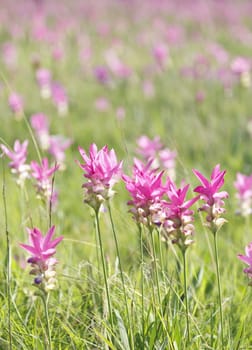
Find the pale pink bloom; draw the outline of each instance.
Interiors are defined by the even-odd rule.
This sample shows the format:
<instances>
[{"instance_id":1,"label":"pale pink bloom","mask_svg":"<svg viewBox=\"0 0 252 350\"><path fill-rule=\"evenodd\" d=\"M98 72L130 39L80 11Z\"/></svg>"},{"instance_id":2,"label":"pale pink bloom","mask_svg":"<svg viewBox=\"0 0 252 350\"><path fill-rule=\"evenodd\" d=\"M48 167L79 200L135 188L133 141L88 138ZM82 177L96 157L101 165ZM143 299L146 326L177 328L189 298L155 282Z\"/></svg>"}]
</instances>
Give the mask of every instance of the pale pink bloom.
<instances>
[{"instance_id":1,"label":"pale pink bloom","mask_svg":"<svg viewBox=\"0 0 252 350\"><path fill-rule=\"evenodd\" d=\"M23 101L22 97L18 94L14 92L10 94L9 99L9 105L12 112L18 116L22 115L23 111Z\"/></svg>"},{"instance_id":2,"label":"pale pink bloom","mask_svg":"<svg viewBox=\"0 0 252 350\"><path fill-rule=\"evenodd\" d=\"M230 66L233 73L239 75L239 76L243 74L244 73L248 73L251 69L251 62L247 58L239 56L240 57L237 57L232 61Z\"/></svg>"},{"instance_id":3,"label":"pale pink bloom","mask_svg":"<svg viewBox=\"0 0 252 350\"><path fill-rule=\"evenodd\" d=\"M121 121L125 119L126 112L124 108L122 107L118 107L116 111L116 116L119 121Z\"/></svg>"},{"instance_id":4,"label":"pale pink bloom","mask_svg":"<svg viewBox=\"0 0 252 350\"><path fill-rule=\"evenodd\" d=\"M49 166L48 159L44 158L40 164L35 161L31 161L31 176L36 180L36 184L35 185L37 190L37 194L39 198L46 200L51 200L55 198L53 195L52 181L52 177L54 173L58 170L59 166L60 165L56 165L50 168Z\"/></svg>"},{"instance_id":5,"label":"pale pink bloom","mask_svg":"<svg viewBox=\"0 0 252 350\"><path fill-rule=\"evenodd\" d=\"M61 61L63 59L64 55L64 51L63 47L59 46L57 46L53 48L52 53L52 58L56 61Z\"/></svg>"},{"instance_id":6,"label":"pale pink bloom","mask_svg":"<svg viewBox=\"0 0 252 350\"><path fill-rule=\"evenodd\" d=\"M61 84L57 82L53 82L52 85L52 97L53 101L57 108L59 115L64 116L68 111L68 97L65 90Z\"/></svg>"},{"instance_id":7,"label":"pale pink bloom","mask_svg":"<svg viewBox=\"0 0 252 350\"><path fill-rule=\"evenodd\" d=\"M137 152L143 156L145 160L148 160L150 158L154 158L157 152L162 149L163 145L162 144L159 136L156 136L153 140L146 136L147 135L143 135L138 138L137 143L138 147Z\"/></svg>"},{"instance_id":8,"label":"pale pink bloom","mask_svg":"<svg viewBox=\"0 0 252 350\"><path fill-rule=\"evenodd\" d=\"M237 191L236 197L237 196L239 203L239 213L244 216L250 215L252 212L252 175L248 176L240 173L237 173L236 180L234 184L235 187Z\"/></svg>"},{"instance_id":9,"label":"pale pink bloom","mask_svg":"<svg viewBox=\"0 0 252 350\"><path fill-rule=\"evenodd\" d=\"M44 237L41 232L38 228L28 229L26 230L28 231L30 244L20 244L20 246L31 254L31 257L26 261L31 265L32 269L30 272L30 274L35 276L34 280L34 284L46 292L55 289L57 284L55 267L57 260L53 256L56 252L56 246L62 241L63 237L61 236L51 240L55 230L55 226L52 226Z\"/></svg>"},{"instance_id":10,"label":"pale pink bloom","mask_svg":"<svg viewBox=\"0 0 252 350\"><path fill-rule=\"evenodd\" d=\"M142 135L137 141L138 147L137 152L142 155L146 162L152 160L152 166L155 168L163 167L162 168L168 171L168 175L172 178L176 177L175 176L175 167L176 151L172 151L169 149L164 147L161 141L159 136L154 137L154 139L149 139L146 135Z\"/></svg>"},{"instance_id":11,"label":"pale pink bloom","mask_svg":"<svg viewBox=\"0 0 252 350\"><path fill-rule=\"evenodd\" d=\"M17 50L13 43L9 42L5 42L7 43L4 43L1 49L2 49L2 57L5 64L7 66L11 69L15 69L17 66Z\"/></svg>"},{"instance_id":12,"label":"pale pink bloom","mask_svg":"<svg viewBox=\"0 0 252 350\"><path fill-rule=\"evenodd\" d=\"M95 107L98 111L103 112L107 111L110 107L110 104L107 98L103 97L99 97L99 98L95 100Z\"/></svg>"},{"instance_id":13,"label":"pale pink bloom","mask_svg":"<svg viewBox=\"0 0 252 350\"><path fill-rule=\"evenodd\" d=\"M193 172L200 181L202 185L195 188L194 191L200 194L200 198L206 203L199 209L207 213L206 224L214 233L227 221L220 216L226 211L223 207L225 203L224 203L223 199L228 198L228 193L225 191L219 191L224 184L224 178L226 171L220 171L220 166L218 163L214 168L211 174L210 180L206 179L198 170L194 169L193 168Z\"/></svg>"},{"instance_id":14,"label":"pale pink bloom","mask_svg":"<svg viewBox=\"0 0 252 350\"><path fill-rule=\"evenodd\" d=\"M195 101L198 103L202 103L205 99L205 95L204 91L200 90L198 92L197 90L195 97Z\"/></svg>"},{"instance_id":15,"label":"pale pink bloom","mask_svg":"<svg viewBox=\"0 0 252 350\"><path fill-rule=\"evenodd\" d=\"M84 163L77 162L80 167L84 170L83 176L88 180L82 186L85 190L85 196L84 201L96 210L99 210L102 203L110 198L114 195L114 191L112 189L115 183L118 182L122 172L122 162L118 162L114 149L109 150L107 146L104 146L100 151L95 144L91 144L89 151L89 155L79 146L79 151L84 161Z\"/></svg>"},{"instance_id":16,"label":"pale pink bloom","mask_svg":"<svg viewBox=\"0 0 252 350\"><path fill-rule=\"evenodd\" d=\"M12 151L2 144L0 146L3 152L11 161L8 166L11 168L12 173L14 173L17 177L17 183L22 186L25 180L25 179L30 177L29 176L30 166L27 164L25 164L27 156L27 154L28 140L26 140L22 143L18 140L16 140L14 144L13 151Z\"/></svg>"},{"instance_id":17,"label":"pale pink bloom","mask_svg":"<svg viewBox=\"0 0 252 350\"><path fill-rule=\"evenodd\" d=\"M163 43L159 43L155 45L153 49L153 55L158 65L162 68L164 68L167 63L167 62L169 58L169 52L167 46Z\"/></svg>"},{"instance_id":18,"label":"pale pink bloom","mask_svg":"<svg viewBox=\"0 0 252 350\"><path fill-rule=\"evenodd\" d=\"M246 255L238 254L237 257L242 261L246 263L249 267L243 270L246 275L247 273L248 278L252 279L252 242L245 247L245 251ZM249 285L252 285L251 281L250 283L249 281Z\"/></svg>"},{"instance_id":19,"label":"pale pink bloom","mask_svg":"<svg viewBox=\"0 0 252 350\"><path fill-rule=\"evenodd\" d=\"M54 158L59 165L61 170L64 169L65 165L64 166L65 154L65 150L70 147L71 143L72 145L72 140L64 138L63 136L59 135L53 135L49 137L49 149L48 151Z\"/></svg>"},{"instance_id":20,"label":"pale pink bloom","mask_svg":"<svg viewBox=\"0 0 252 350\"><path fill-rule=\"evenodd\" d=\"M144 95L146 98L150 98L154 97L155 93L155 89L153 84L151 80L145 80L142 87Z\"/></svg>"},{"instance_id":21,"label":"pale pink bloom","mask_svg":"<svg viewBox=\"0 0 252 350\"><path fill-rule=\"evenodd\" d=\"M38 113L31 116L31 122L32 128L33 128L38 139L40 145L43 150L47 150L49 148L50 142L49 128L49 124L47 116L42 113Z\"/></svg>"},{"instance_id":22,"label":"pale pink bloom","mask_svg":"<svg viewBox=\"0 0 252 350\"><path fill-rule=\"evenodd\" d=\"M36 72L36 79L39 86L40 87L41 97L45 98L49 98L51 95L51 72L47 69L43 68L39 68Z\"/></svg>"}]
</instances>

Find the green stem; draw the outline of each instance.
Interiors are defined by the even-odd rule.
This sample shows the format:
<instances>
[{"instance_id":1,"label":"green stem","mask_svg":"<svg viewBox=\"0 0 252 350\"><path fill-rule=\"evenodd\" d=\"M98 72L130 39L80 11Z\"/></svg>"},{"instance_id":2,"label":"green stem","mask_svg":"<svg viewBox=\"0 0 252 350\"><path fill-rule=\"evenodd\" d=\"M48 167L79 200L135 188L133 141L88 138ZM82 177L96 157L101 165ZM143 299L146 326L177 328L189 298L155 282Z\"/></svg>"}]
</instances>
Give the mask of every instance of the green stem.
<instances>
[{"instance_id":1,"label":"green stem","mask_svg":"<svg viewBox=\"0 0 252 350\"><path fill-rule=\"evenodd\" d=\"M106 294L108 305L109 315L112 328L113 331L113 324L112 311L110 298L109 289L108 285L106 268L104 254L102 241L101 236L100 226L99 221L98 210L96 210L95 213L96 220L96 224L98 236L101 257L103 273L105 286Z\"/></svg>"},{"instance_id":2,"label":"green stem","mask_svg":"<svg viewBox=\"0 0 252 350\"><path fill-rule=\"evenodd\" d=\"M48 350L52 350L51 335L50 325L49 321L48 304L49 298L49 294L45 295L44 293L40 295L43 302L45 314L46 323L47 335Z\"/></svg>"},{"instance_id":3,"label":"green stem","mask_svg":"<svg viewBox=\"0 0 252 350\"><path fill-rule=\"evenodd\" d=\"M184 287L184 294L186 310L186 314L187 332L187 341L189 345L190 339L190 331L189 314L188 300L187 289L187 284L186 267L186 251L185 249L181 249L183 258L183 269Z\"/></svg>"},{"instance_id":4,"label":"green stem","mask_svg":"<svg viewBox=\"0 0 252 350\"><path fill-rule=\"evenodd\" d=\"M222 298L220 281L219 262L217 246L217 232L215 232L214 235L214 246L215 258L216 268L217 278L218 292L218 296L220 315L221 331L221 335L222 349L224 349L224 343L223 324L223 317L222 302Z\"/></svg>"},{"instance_id":5,"label":"green stem","mask_svg":"<svg viewBox=\"0 0 252 350\"><path fill-rule=\"evenodd\" d=\"M11 350L12 348L12 337L11 316L11 284L10 286L11 280L11 271L10 250L10 240L8 226L7 204L6 201L6 189L4 163L4 159L2 162L3 168L2 166L3 172L3 182L2 191L3 201L4 211L5 225L6 245L6 251L7 249L6 258L6 276L7 292L8 312L8 325L9 345L9 349Z\"/></svg>"},{"instance_id":6,"label":"green stem","mask_svg":"<svg viewBox=\"0 0 252 350\"><path fill-rule=\"evenodd\" d=\"M143 350L145 346L145 332L144 313L144 261L143 242L143 231L141 225L139 224L140 241L141 259L141 299L142 317L142 334L143 344L142 342L143 348L142 346Z\"/></svg>"},{"instance_id":7,"label":"green stem","mask_svg":"<svg viewBox=\"0 0 252 350\"><path fill-rule=\"evenodd\" d=\"M158 295L158 299L160 307L162 305L161 300L160 288L159 281L158 271L157 266L156 251L155 247L154 232L153 230L150 230L151 237L152 243L152 249L154 264L155 276L157 285Z\"/></svg>"},{"instance_id":8,"label":"green stem","mask_svg":"<svg viewBox=\"0 0 252 350\"><path fill-rule=\"evenodd\" d=\"M118 257L120 274L121 280L123 286L124 302L126 307L126 311L128 322L128 323L130 330L130 338L131 348L134 349L134 341L130 318L127 300L126 290L125 287L125 283L123 273L121 260L118 242L114 224L111 210L110 203L108 203L109 214L112 228L113 234L114 239L116 248L116 253Z\"/></svg>"}]
</instances>

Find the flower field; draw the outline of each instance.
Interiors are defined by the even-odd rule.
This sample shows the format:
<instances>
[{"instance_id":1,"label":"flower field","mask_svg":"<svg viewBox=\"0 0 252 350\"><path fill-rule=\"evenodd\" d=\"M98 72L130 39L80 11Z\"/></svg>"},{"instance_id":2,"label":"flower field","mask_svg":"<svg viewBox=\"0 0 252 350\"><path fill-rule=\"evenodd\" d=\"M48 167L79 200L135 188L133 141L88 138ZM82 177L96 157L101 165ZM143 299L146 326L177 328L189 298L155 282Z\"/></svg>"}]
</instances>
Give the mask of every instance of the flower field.
<instances>
[{"instance_id":1,"label":"flower field","mask_svg":"<svg viewBox=\"0 0 252 350\"><path fill-rule=\"evenodd\" d=\"M0 270L0 349L51 350L75 349L136 350L207 350L252 349L251 323L252 291L252 235L250 219L252 212L252 26L251 22L252 4L249 0L238 1L190 0L104 0L96 1L2 0L0 15L0 183L1 189L0 212L1 251Z\"/></svg>"}]
</instances>

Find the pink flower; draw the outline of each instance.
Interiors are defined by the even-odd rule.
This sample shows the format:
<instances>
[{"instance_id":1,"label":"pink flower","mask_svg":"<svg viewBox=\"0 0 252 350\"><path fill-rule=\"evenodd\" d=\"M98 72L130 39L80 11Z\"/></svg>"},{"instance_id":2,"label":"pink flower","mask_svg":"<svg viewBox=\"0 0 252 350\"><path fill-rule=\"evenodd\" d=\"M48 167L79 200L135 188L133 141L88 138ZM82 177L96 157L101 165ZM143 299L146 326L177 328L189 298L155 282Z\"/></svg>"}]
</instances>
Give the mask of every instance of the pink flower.
<instances>
[{"instance_id":1,"label":"pink flower","mask_svg":"<svg viewBox=\"0 0 252 350\"><path fill-rule=\"evenodd\" d=\"M106 111L110 108L110 104L107 98L105 97L99 97L99 98L95 100L95 107L98 111L102 112Z\"/></svg>"},{"instance_id":2,"label":"pink flower","mask_svg":"<svg viewBox=\"0 0 252 350\"><path fill-rule=\"evenodd\" d=\"M163 43L158 43L160 44L156 44L153 49L153 55L156 61L160 67L164 68L164 67L167 62L168 56L169 54L167 46Z\"/></svg>"},{"instance_id":3,"label":"pink flower","mask_svg":"<svg viewBox=\"0 0 252 350\"><path fill-rule=\"evenodd\" d=\"M240 76L241 74L249 72L251 68L251 63L247 58L243 57L236 57L231 63L231 71L235 74Z\"/></svg>"},{"instance_id":4,"label":"pink flower","mask_svg":"<svg viewBox=\"0 0 252 350\"><path fill-rule=\"evenodd\" d=\"M248 265L250 266L242 271L247 274L248 278L252 279L252 242L248 244L248 246L246 246L245 251L246 255L237 254L239 255L237 255L238 259L239 259L244 262ZM252 282L250 282L249 285L252 285Z\"/></svg>"},{"instance_id":5,"label":"pink flower","mask_svg":"<svg viewBox=\"0 0 252 350\"><path fill-rule=\"evenodd\" d=\"M39 86L40 87L41 95L44 98L49 98L51 95L51 72L47 69L43 68L39 68L36 72L36 79Z\"/></svg>"},{"instance_id":6,"label":"pink flower","mask_svg":"<svg viewBox=\"0 0 252 350\"><path fill-rule=\"evenodd\" d=\"M148 162L152 159L152 167L157 168L161 167L166 170L167 170L168 176L175 179L175 165L176 151L172 151L164 146L161 142L159 136L156 136L153 140L148 138L147 136L143 135L137 141L138 147L137 152L142 155L144 159Z\"/></svg>"},{"instance_id":7,"label":"pink flower","mask_svg":"<svg viewBox=\"0 0 252 350\"><path fill-rule=\"evenodd\" d=\"M138 147L139 147L137 151L140 154L144 157L145 160L155 157L156 152L162 149L162 144L159 136L157 136L152 140L145 135L142 135L137 141Z\"/></svg>"},{"instance_id":8,"label":"pink flower","mask_svg":"<svg viewBox=\"0 0 252 350\"><path fill-rule=\"evenodd\" d=\"M53 256L56 252L56 246L62 241L63 237L61 236L53 240L52 239L55 230L55 226L52 226L44 237L41 232L38 228L27 229L29 236L30 245L24 244L20 244L21 247L33 255L27 260L31 265L32 269L29 273L36 276L34 279L34 284L38 286L42 290L46 292L56 288L56 277L55 266L57 261Z\"/></svg>"},{"instance_id":9,"label":"pink flower","mask_svg":"<svg viewBox=\"0 0 252 350\"><path fill-rule=\"evenodd\" d=\"M22 144L19 140L15 140L14 147L13 151L9 150L5 145L1 144L0 146L3 152L11 161L8 166L11 168L12 173L17 174L18 177L17 182L20 186L21 185L23 184L25 179L29 177L29 172L30 168L28 164L25 164L27 156L27 154L28 140L25 140Z\"/></svg>"},{"instance_id":10,"label":"pink flower","mask_svg":"<svg viewBox=\"0 0 252 350\"><path fill-rule=\"evenodd\" d=\"M54 157L56 161L60 166L61 169L64 168L65 152L66 149L69 148L72 143L72 140L64 138L63 136L59 135L53 135L49 137L49 148L48 152Z\"/></svg>"},{"instance_id":11,"label":"pink flower","mask_svg":"<svg viewBox=\"0 0 252 350\"><path fill-rule=\"evenodd\" d=\"M38 139L40 145L43 150L47 150L49 147L49 140L50 136L49 135L49 125L47 117L42 113L38 113L31 116L31 123L32 127L34 130Z\"/></svg>"},{"instance_id":12,"label":"pink flower","mask_svg":"<svg viewBox=\"0 0 252 350\"><path fill-rule=\"evenodd\" d=\"M209 226L214 233L227 221L220 217L225 211L224 207L224 201L222 200L228 197L228 193L224 191L218 192L221 187L223 186L224 182L224 178L226 171L220 171L220 166L218 163L213 170L211 176L210 181L205 178L198 170L193 169L193 171L196 176L200 181L202 185L195 188L194 191L200 194L200 198L205 201L206 204L201 207L200 210L204 211L208 214L206 218L207 222L207 226Z\"/></svg>"},{"instance_id":13,"label":"pink flower","mask_svg":"<svg viewBox=\"0 0 252 350\"><path fill-rule=\"evenodd\" d=\"M89 151L89 155L79 146L79 151L84 161L84 164L78 163L80 167L85 171L83 175L88 181L81 186L85 189L85 197L84 201L96 210L99 209L102 202L107 200L113 196L114 192L112 189L114 185L119 179L121 175L122 169L122 162L118 163L114 149L109 150L107 146L104 146L100 151L95 144L91 144Z\"/></svg>"},{"instance_id":14,"label":"pink flower","mask_svg":"<svg viewBox=\"0 0 252 350\"><path fill-rule=\"evenodd\" d=\"M68 112L68 97L64 88L61 84L57 82L53 82L51 88L52 86L52 97L53 101L56 106L58 110L58 113L63 116L64 115Z\"/></svg>"},{"instance_id":15,"label":"pink flower","mask_svg":"<svg viewBox=\"0 0 252 350\"><path fill-rule=\"evenodd\" d=\"M15 169L13 170L19 171L19 169L26 161L27 154L28 140L26 140L22 143L18 140L17 139L14 143L14 150L12 151L8 149L5 145L1 144L1 148L4 153L11 161L9 164L10 168Z\"/></svg>"},{"instance_id":16,"label":"pink flower","mask_svg":"<svg viewBox=\"0 0 252 350\"><path fill-rule=\"evenodd\" d=\"M56 252L56 251L55 247L60 243L63 238L62 236L59 237L53 240L51 240L55 230L55 226L52 226L49 230L45 236L43 236L39 229L35 228L31 229L27 229L29 234L30 244L31 245L21 244L20 245L20 246L32 254L32 258L33 260L42 261L46 261L47 259L52 257Z\"/></svg>"},{"instance_id":17,"label":"pink flower","mask_svg":"<svg viewBox=\"0 0 252 350\"><path fill-rule=\"evenodd\" d=\"M178 244L180 248L185 250L193 241L192 241L191 237L194 233L193 216L193 211L189 209L199 198L199 195L186 201L186 196L190 185L186 185L178 189L174 183L170 178L167 185L167 194L169 201L162 201L162 210L164 214L162 214L163 217L165 213L165 218L162 223L163 227L164 236L172 238L172 242Z\"/></svg>"},{"instance_id":18,"label":"pink flower","mask_svg":"<svg viewBox=\"0 0 252 350\"><path fill-rule=\"evenodd\" d=\"M22 97L18 94L14 92L9 96L9 105L13 113L17 115L18 116L22 115L23 109L23 102Z\"/></svg>"},{"instance_id":19,"label":"pink flower","mask_svg":"<svg viewBox=\"0 0 252 350\"><path fill-rule=\"evenodd\" d=\"M244 216L249 215L252 213L252 175L248 176L244 175L240 173L237 173L236 181L235 181L234 185L237 191L236 195L238 199L240 208L239 213Z\"/></svg>"},{"instance_id":20,"label":"pink flower","mask_svg":"<svg viewBox=\"0 0 252 350\"><path fill-rule=\"evenodd\" d=\"M153 224L152 216L156 213L160 201L166 190L166 187L162 185L162 180L163 172L157 173L155 170L151 169L151 161L146 165L137 159L134 160L133 173L132 178L126 175L123 175L123 179L126 185L126 188L130 194L132 198L127 204L133 207L129 210L132 213L135 220L149 226Z\"/></svg>"},{"instance_id":21,"label":"pink flower","mask_svg":"<svg viewBox=\"0 0 252 350\"><path fill-rule=\"evenodd\" d=\"M38 197L43 199L50 200L52 197L53 199L52 186L51 176L58 170L59 166L60 165L56 165L50 168L49 169L48 158L43 158L42 161L41 165L35 161L31 161L31 175L36 181L36 185Z\"/></svg>"}]
</instances>

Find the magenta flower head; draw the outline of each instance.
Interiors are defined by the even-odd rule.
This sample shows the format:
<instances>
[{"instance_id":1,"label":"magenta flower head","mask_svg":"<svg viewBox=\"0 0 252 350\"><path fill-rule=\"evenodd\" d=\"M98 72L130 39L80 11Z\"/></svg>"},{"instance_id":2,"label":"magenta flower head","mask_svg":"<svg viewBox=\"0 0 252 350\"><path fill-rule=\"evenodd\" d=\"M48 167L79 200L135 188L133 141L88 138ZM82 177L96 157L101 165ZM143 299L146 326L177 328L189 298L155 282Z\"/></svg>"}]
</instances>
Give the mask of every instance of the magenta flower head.
<instances>
[{"instance_id":1,"label":"magenta flower head","mask_svg":"<svg viewBox=\"0 0 252 350\"><path fill-rule=\"evenodd\" d=\"M47 116L42 113L37 113L31 116L31 122L32 128L33 128L38 139L40 145L43 150L48 150L49 146L49 137L50 139L49 132L49 125L48 121Z\"/></svg>"},{"instance_id":2,"label":"magenta flower head","mask_svg":"<svg viewBox=\"0 0 252 350\"><path fill-rule=\"evenodd\" d=\"M238 198L239 206L238 214L245 216L252 214L252 175L248 176L245 175L240 173L237 173L236 181L235 181L234 185L237 191L236 197Z\"/></svg>"},{"instance_id":3,"label":"magenta flower head","mask_svg":"<svg viewBox=\"0 0 252 350\"><path fill-rule=\"evenodd\" d=\"M20 119L22 117L23 111L23 101L22 97L18 94L14 92L9 96L9 106L11 110L15 115L17 119Z\"/></svg>"},{"instance_id":4,"label":"magenta flower head","mask_svg":"<svg viewBox=\"0 0 252 350\"><path fill-rule=\"evenodd\" d=\"M62 116L66 115L68 111L68 97L66 92L63 86L58 82L53 82L51 88L52 86L52 99L54 103L57 108L59 115Z\"/></svg>"},{"instance_id":5,"label":"magenta flower head","mask_svg":"<svg viewBox=\"0 0 252 350\"><path fill-rule=\"evenodd\" d=\"M42 159L42 163L40 164L35 161L31 161L31 175L36 181L36 186L38 198L40 198L44 200L50 200L53 198L55 198L52 192L53 192L52 183L52 175L58 170L59 166L60 165L56 165L50 168L49 165L48 160L49 159L46 158Z\"/></svg>"},{"instance_id":6,"label":"magenta flower head","mask_svg":"<svg viewBox=\"0 0 252 350\"><path fill-rule=\"evenodd\" d=\"M98 211L102 203L107 200L111 198L114 194L113 188L114 184L118 181L121 176L122 170L122 162L118 163L116 155L113 149L109 150L107 146L105 146L99 151L97 147L93 142L90 147L89 151L89 155L79 146L79 151L84 161L84 163L77 162L78 164L84 172L83 176L88 180L82 186L85 190L84 201L92 207L97 211Z\"/></svg>"},{"instance_id":7,"label":"magenta flower head","mask_svg":"<svg viewBox=\"0 0 252 350\"><path fill-rule=\"evenodd\" d=\"M51 95L51 72L47 69L43 68L39 68L36 72L36 79L40 89L41 97L47 99L45 98L49 98Z\"/></svg>"},{"instance_id":8,"label":"magenta flower head","mask_svg":"<svg viewBox=\"0 0 252 350\"><path fill-rule=\"evenodd\" d=\"M25 180L25 179L29 177L30 166L27 164L25 164L27 156L27 154L28 140L26 140L22 143L18 140L16 140L14 144L13 151L9 150L5 145L1 144L0 146L3 152L11 161L9 164L10 169L11 167L11 172L16 175L17 175L17 181L18 185L23 185Z\"/></svg>"},{"instance_id":9,"label":"magenta flower head","mask_svg":"<svg viewBox=\"0 0 252 350\"><path fill-rule=\"evenodd\" d=\"M154 224L155 218L157 211L159 212L159 205L162 197L166 191L166 187L162 184L162 180L163 172L158 172L155 170L151 169L152 161L151 161L146 165L137 159L134 159L133 174L131 178L127 175L123 175L122 177L126 185L126 188L130 194L132 198L127 204L132 207L130 211L137 223L142 223L150 228Z\"/></svg>"},{"instance_id":10,"label":"magenta flower head","mask_svg":"<svg viewBox=\"0 0 252 350\"><path fill-rule=\"evenodd\" d=\"M245 251L246 255L237 254L239 255L237 255L238 259L239 259L244 262L248 265L250 266L248 267L243 270L246 275L247 273L248 278L251 279L251 281L249 283L250 286L252 286L252 243L251 241L245 249Z\"/></svg>"},{"instance_id":11,"label":"magenta flower head","mask_svg":"<svg viewBox=\"0 0 252 350\"><path fill-rule=\"evenodd\" d=\"M164 147L161 141L159 136L154 137L154 139L149 139L146 135L142 135L137 141L138 147L137 152L142 155L142 156L146 162L152 161L152 167L157 168L161 168L167 171L168 176L173 179L175 178L175 166L176 152Z\"/></svg>"},{"instance_id":12,"label":"magenta flower head","mask_svg":"<svg viewBox=\"0 0 252 350\"><path fill-rule=\"evenodd\" d=\"M29 236L30 245L24 244L20 244L21 247L27 251L32 254L27 261L31 265L32 269L29 274L35 275L34 281L34 285L38 286L38 287L45 292L55 289L57 281L56 276L55 266L57 261L53 256L56 252L56 246L62 241L63 237L61 236L53 240L52 239L55 230L55 226L52 226L44 237L38 228L27 229Z\"/></svg>"},{"instance_id":13,"label":"magenta flower head","mask_svg":"<svg viewBox=\"0 0 252 350\"><path fill-rule=\"evenodd\" d=\"M60 170L64 170L65 168L64 159L65 161L65 150L70 147L71 143L72 145L72 140L64 138L63 136L59 135L51 135L53 136L49 136L49 148L48 152L53 156L59 166Z\"/></svg>"},{"instance_id":14,"label":"magenta flower head","mask_svg":"<svg viewBox=\"0 0 252 350\"><path fill-rule=\"evenodd\" d=\"M217 231L226 221L225 219L220 216L225 213L225 209L223 207L225 203L224 203L223 199L228 198L228 194L226 191L222 191L218 192L224 183L224 178L226 171L220 171L220 166L218 163L213 170L211 176L210 181L205 178L198 170L194 169L193 168L193 172L200 181L202 185L195 188L194 191L200 194L200 199L202 199L205 203L199 210L205 211L207 214L206 221L206 225L210 228L213 233L216 233Z\"/></svg>"},{"instance_id":15,"label":"magenta flower head","mask_svg":"<svg viewBox=\"0 0 252 350\"><path fill-rule=\"evenodd\" d=\"M166 239L171 237L172 243L176 243L182 250L186 250L189 245L193 243L192 237L195 231L193 223L194 219L193 216L194 212L189 208L199 199L199 195L186 201L186 196L190 185L186 185L180 188L177 188L174 182L170 179L169 179L166 193L168 197L168 201L163 201L162 203L163 207L162 210L165 214L165 219L162 224L163 226L163 232Z\"/></svg>"}]
</instances>

